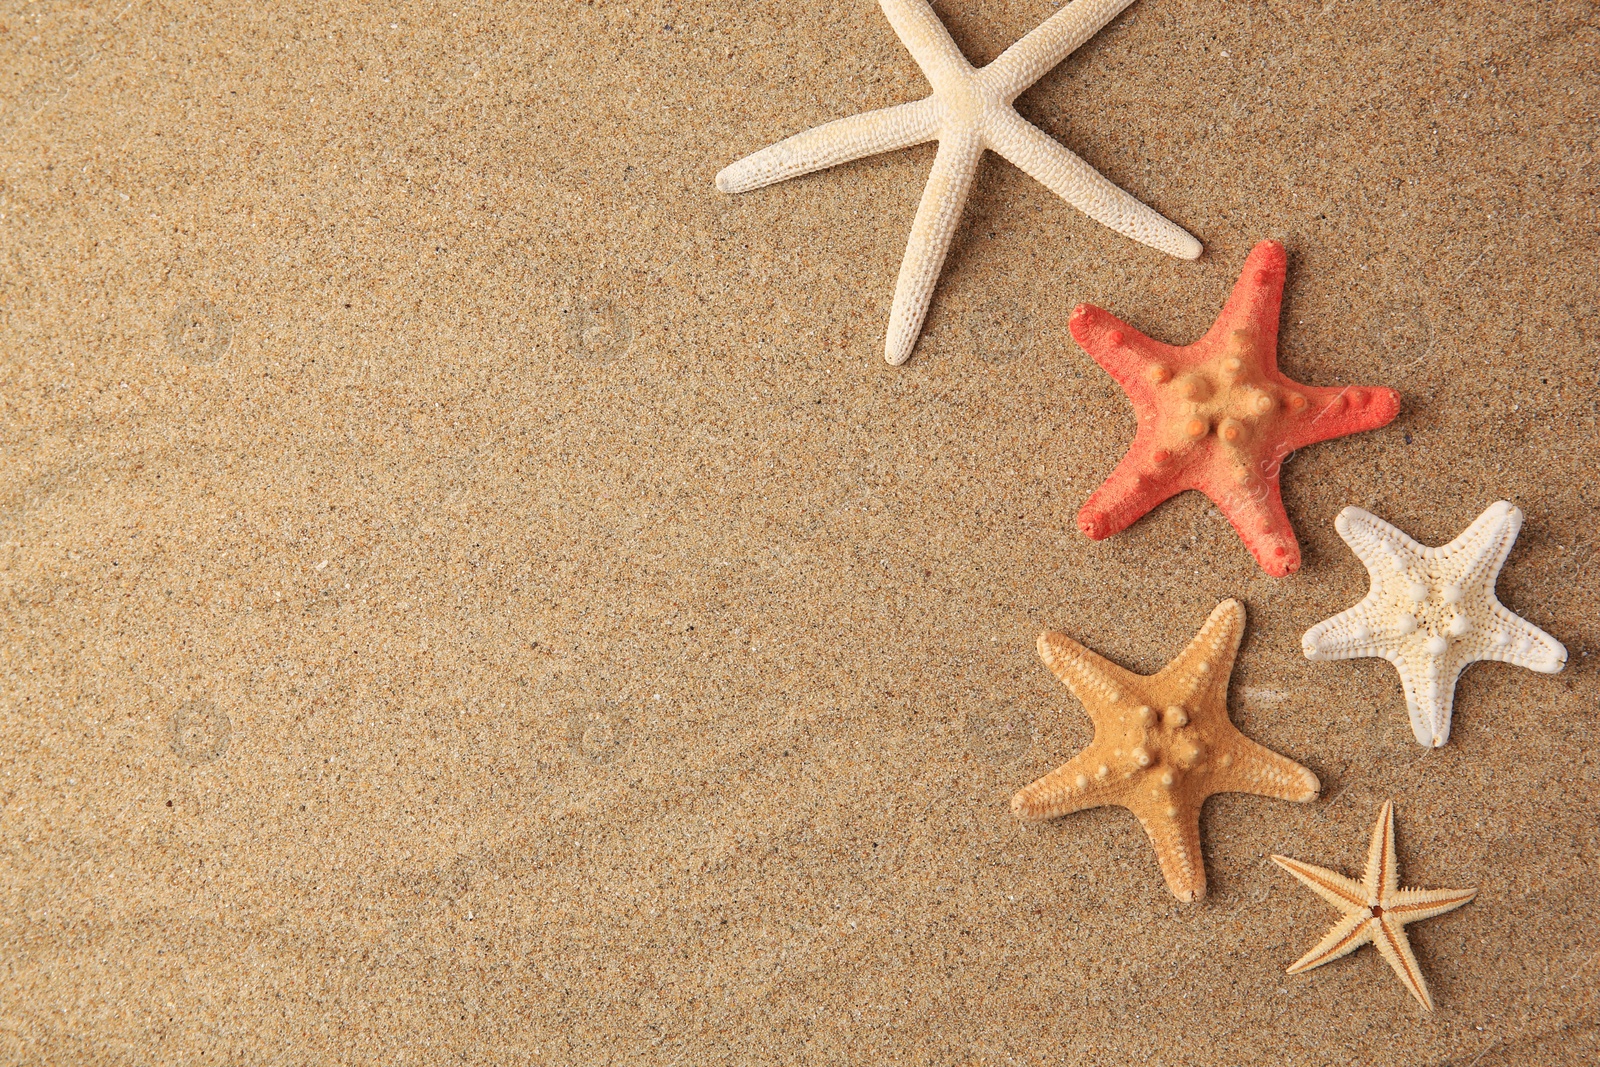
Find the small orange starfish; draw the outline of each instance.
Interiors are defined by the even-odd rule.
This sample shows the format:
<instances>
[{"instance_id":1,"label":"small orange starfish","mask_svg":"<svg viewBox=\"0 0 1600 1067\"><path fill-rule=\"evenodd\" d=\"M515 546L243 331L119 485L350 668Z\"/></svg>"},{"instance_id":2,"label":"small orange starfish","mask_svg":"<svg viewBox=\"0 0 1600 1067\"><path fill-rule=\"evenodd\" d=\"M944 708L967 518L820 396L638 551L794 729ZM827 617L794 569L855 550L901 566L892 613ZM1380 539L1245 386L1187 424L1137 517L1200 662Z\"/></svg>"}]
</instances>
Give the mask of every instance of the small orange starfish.
<instances>
[{"instance_id":1,"label":"small orange starfish","mask_svg":"<svg viewBox=\"0 0 1600 1067\"><path fill-rule=\"evenodd\" d=\"M1092 744L1067 763L1016 793L1011 809L1024 820L1038 821L1112 803L1132 810L1146 830L1171 893L1186 903L1204 897L1206 880L1199 835L1199 815L1206 799L1219 792L1243 792L1301 802L1315 798L1321 788L1313 772L1245 737L1230 720L1226 704L1229 677L1244 630L1245 608L1232 598L1219 605L1183 652L1156 675L1145 677L1120 668L1058 632L1040 635L1038 649L1047 666L1077 695L1095 724Z\"/></svg>"},{"instance_id":2,"label":"small orange starfish","mask_svg":"<svg viewBox=\"0 0 1600 1067\"><path fill-rule=\"evenodd\" d=\"M1074 338L1126 391L1136 410L1138 429L1126 456L1079 512L1078 527L1096 541L1120 532L1160 503L1186 489L1198 489L1214 501L1268 574L1283 576L1299 569L1300 550L1280 497L1279 473L1286 456L1303 446L1386 425L1398 414L1399 396L1394 390L1381 387L1322 388L1306 386L1288 379L1277 369L1277 337L1287 255L1278 241L1257 243L1218 319L1201 340L1180 348L1153 340L1093 305L1079 305L1069 323Z\"/></svg>"}]
</instances>

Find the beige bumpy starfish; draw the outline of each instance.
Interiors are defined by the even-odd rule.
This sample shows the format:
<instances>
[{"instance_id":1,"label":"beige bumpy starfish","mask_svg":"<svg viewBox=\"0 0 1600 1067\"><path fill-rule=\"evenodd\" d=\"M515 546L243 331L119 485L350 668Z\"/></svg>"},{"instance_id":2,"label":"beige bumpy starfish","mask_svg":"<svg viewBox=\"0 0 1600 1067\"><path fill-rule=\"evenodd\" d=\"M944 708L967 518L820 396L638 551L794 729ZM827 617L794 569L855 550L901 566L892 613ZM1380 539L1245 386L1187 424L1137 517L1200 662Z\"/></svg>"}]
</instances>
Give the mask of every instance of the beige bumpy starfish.
<instances>
[{"instance_id":1,"label":"beige bumpy starfish","mask_svg":"<svg viewBox=\"0 0 1600 1067\"><path fill-rule=\"evenodd\" d=\"M1078 209L1109 228L1176 257L1195 260L1203 250L1196 239L1108 181L1077 156L1018 115L1013 100L1122 11L1133 0L1074 0L981 69L971 67L925 0L879 0L886 16L934 89L929 98L837 120L793 136L730 165L716 176L717 189L736 194L870 155L937 140L939 149L917 212L897 283L886 341L885 357L891 365L903 363L912 352L930 304L931 297L985 149L999 153Z\"/></svg>"},{"instance_id":2,"label":"beige bumpy starfish","mask_svg":"<svg viewBox=\"0 0 1600 1067\"><path fill-rule=\"evenodd\" d=\"M1073 759L1015 794L1011 807L1019 817L1033 822L1107 804L1126 806L1138 817L1153 846L1170 891L1187 903L1205 896L1206 878L1199 837L1199 815L1206 798L1219 792L1242 792L1302 802L1315 798L1321 787L1311 771L1245 737L1230 721L1226 704L1229 676L1244 631L1245 607L1231 598L1218 606L1183 652L1159 673L1146 677L1124 670L1059 633L1042 634L1037 645L1046 664L1081 701L1096 726L1092 744Z\"/></svg>"},{"instance_id":3,"label":"beige bumpy starfish","mask_svg":"<svg viewBox=\"0 0 1600 1067\"><path fill-rule=\"evenodd\" d=\"M1543 673L1558 673L1566 663L1566 648L1550 635L1503 607L1495 593L1496 578L1520 531L1523 512L1504 500L1491 505L1467 530L1449 544L1435 548L1423 546L1392 525L1356 507L1346 507L1336 519L1335 527L1370 572L1372 586L1366 598L1355 606L1311 628L1303 637L1303 654L1315 661L1381 656L1396 665L1405 693L1414 736L1423 746L1440 747L1448 740L1456 679L1467 666L1478 660L1501 660Z\"/></svg>"},{"instance_id":4,"label":"beige bumpy starfish","mask_svg":"<svg viewBox=\"0 0 1600 1067\"><path fill-rule=\"evenodd\" d=\"M1398 864L1395 851L1392 801L1385 802L1373 831L1364 879L1359 883L1324 868L1274 854L1272 859L1344 914L1322 940L1303 957L1288 968L1287 974L1298 974L1341 957L1370 942L1375 945L1410 992L1431 1011L1434 1005L1405 933L1404 926L1457 908L1474 899L1477 889L1398 889Z\"/></svg>"}]
</instances>

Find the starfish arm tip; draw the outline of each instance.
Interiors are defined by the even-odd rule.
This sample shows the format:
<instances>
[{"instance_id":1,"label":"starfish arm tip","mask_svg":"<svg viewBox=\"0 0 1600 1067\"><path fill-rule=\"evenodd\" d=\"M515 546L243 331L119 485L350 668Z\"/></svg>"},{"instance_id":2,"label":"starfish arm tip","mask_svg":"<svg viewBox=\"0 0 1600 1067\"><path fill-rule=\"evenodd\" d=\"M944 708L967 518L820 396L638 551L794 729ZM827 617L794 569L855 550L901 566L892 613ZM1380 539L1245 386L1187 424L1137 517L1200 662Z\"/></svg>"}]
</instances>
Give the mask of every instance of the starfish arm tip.
<instances>
[{"instance_id":1,"label":"starfish arm tip","mask_svg":"<svg viewBox=\"0 0 1600 1067\"><path fill-rule=\"evenodd\" d=\"M1306 658L1313 661L1320 661L1326 657L1327 653L1323 647L1323 638L1338 616L1314 625L1302 635L1302 650Z\"/></svg>"},{"instance_id":2,"label":"starfish arm tip","mask_svg":"<svg viewBox=\"0 0 1600 1067\"><path fill-rule=\"evenodd\" d=\"M1431 749L1444 747L1448 740L1448 729L1441 731L1435 730L1429 722L1416 721L1412 723L1415 740L1423 747Z\"/></svg>"},{"instance_id":3,"label":"starfish arm tip","mask_svg":"<svg viewBox=\"0 0 1600 1067\"><path fill-rule=\"evenodd\" d=\"M1183 238L1176 240L1173 255L1177 258L1188 261L1198 260L1203 254L1204 248L1200 241L1191 235L1184 233Z\"/></svg>"},{"instance_id":4,"label":"starfish arm tip","mask_svg":"<svg viewBox=\"0 0 1600 1067\"><path fill-rule=\"evenodd\" d=\"M1043 632L1039 636L1035 645L1042 661L1053 671L1082 661L1085 650L1075 641L1066 635L1058 632Z\"/></svg>"},{"instance_id":5,"label":"starfish arm tip","mask_svg":"<svg viewBox=\"0 0 1600 1067\"><path fill-rule=\"evenodd\" d=\"M714 184L717 190L726 194L738 194L750 191L771 183L774 179L766 175L759 164L762 155L771 151L767 149L729 164L716 174Z\"/></svg>"},{"instance_id":6,"label":"starfish arm tip","mask_svg":"<svg viewBox=\"0 0 1600 1067\"><path fill-rule=\"evenodd\" d=\"M1109 517L1104 512L1086 505L1080 512L1077 518L1077 524L1080 532L1092 540L1098 541L1106 539L1114 532Z\"/></svg>"},{"instance_id":7,"label":"starfish arm tip","mask_svg":"<svg viewBox=\"0 0 1600 1067\"><path fill-rule=\"evenodd\" d=\"M1024 821L1037 821L1037 817L1032 812L1032 806L1027 799L1025 790L1021 790L1014 794L1010 801L1010 809L1015 816Z\"/></svg>"},{"instance_id":8,"label":"starfish arm tip","mask_svg":"<svg viewBox=\"0 0 1600 1067\"><path fill-rule=\"evenodd\" d=\"M1391 387L1375 387L1370 390L1368 408L1375 428L1386 425L1396 418L1401 408L1401 394Z\"/></svg>"},{"instance_id":9,"label":"starfish arm tip","mask_svg":"<svg viewBox=\"0 0 1600 1067\"><path fill-rule=\"evenodd\" d=\"M1508 646L1508 650L1497 650L1480 658L1501 660L1542 674L1554 674L1562 672L1567 664L1569 656L1567 648L1549 633L1497 604L1507 617L1502 620L1513 642L1520 638L1520 645Z\"/></svg>"},{"instance_id":10,"label":"starfish arm tip","mask_svg":"<svg viewBox=\"0 0 1600 1067\"><path fill-rule=\"evenodd\" d=\"M1019 790L1012 796L1009 805L1014 817L1025 823L1040 823L1080 809L1086 805L1073 803L1070 795L1064 796L1060 790L1052 787L1050 783L1051 775L1045 777Z\"/></svg>"},{"instance_id":11,"label":"starfish arm tip","mask_svg":"<svg viewBox=\"0 0 1600 1067\"><path fill-rule=\"evenodd\" d=\"M1258 564L1269 576L1279 578L1286 577L1298 571L1300 564L1299 554L1298 550L1282 558L1263 556L1257 556Z\"/></svg>"},{"instance_id":12,"label":"starfish arm tip","mask_svg":"<svg viewBox=\"0 0 1600 1067\"><path fill-rule=\"evenodd\" d=\"M1255 243L1249 255L1258 261L1253 265L1257 267L1287 267L1287 255L1285 243L1276 239L1266 239Z\"/></svg>"},{"instance_id":13,"label":"starfish arm tip","mask_svg":"<svg viewBox=\"0 0 1600 1067\"><path fill-rule=\"evenodd\" d=\"M1552 638L1550 642L1553 646L1548 657L1541 661L1530 663L1530 669L1540 673L1552 674L1559 673L1564 669L1568 659L1568 653L1564 645Z\"/></svg>"},{"instance_id":14,"label":"starfish arm tip","mask_svg":"<svg viewBox=\"0 0 1600 1067\"><path fill-rule=\"evenodd\" d=\"M1068 318L1068 330L1080 349L1113 374L1120 382L1130 362L1136 362L1131 351L1124 344L1132 328L1107 311L1093 304L1084 303L1076 306Z\"/></svg>"},{"instance_id":15,"label":"starfish arm tip","mask_svg":"<svg viewBox=\"0 0 1600 1067\"><path fill-rule=\"evenodd\" d=\"M1416 741L1425 748L1442 748L1448 741L1451 723L1449 712L1440 713L1433 708L1414 711L1411 716L1411 723Z\"/></svg>"},{"instance_id":16,"label":"starfish arm tip","mask_svg":"<svg viewBox=\"0 0 1600 1067\"><path fill-rule=\"evenodd\" d=\"M1333 648L1324 648L1324 636L1328 633L1330 620L1318 624L1306 632L1302 638L1302 652L1307 660L1315 662L1328 662L1341 658Z\"/></svg>"}]
</instances>

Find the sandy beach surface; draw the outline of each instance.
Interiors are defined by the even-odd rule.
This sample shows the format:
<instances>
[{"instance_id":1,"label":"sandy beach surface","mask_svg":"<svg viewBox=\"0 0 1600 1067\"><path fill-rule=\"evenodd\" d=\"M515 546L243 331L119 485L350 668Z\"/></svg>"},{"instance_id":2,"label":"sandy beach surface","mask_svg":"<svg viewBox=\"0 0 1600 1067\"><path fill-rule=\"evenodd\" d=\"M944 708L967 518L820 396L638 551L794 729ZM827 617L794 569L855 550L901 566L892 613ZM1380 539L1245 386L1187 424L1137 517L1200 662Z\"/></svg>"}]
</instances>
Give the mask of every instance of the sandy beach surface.
<instances>
[{"instance_id":1,"label":"sandy beach surface","mask_svg":"<svg viewBox=\"0 0 1600 1067\"><path fill-rule=\"evenodd\" d=\"M1140 0L1017 101L1020 113L1205 243L1203 259L1179 262L1101 228L997 156L984 161L917 351L899 368L880 355L897 271L934 147L911 148L734 197L712 187L719 168L794 131L926 94L922 76L872 1L205 4L17 1L0 12L0 1058L20 1064L554 1064L1581 1065L1599 1057L1600 498L1596 3ZM1289 249L1279 361L1298 381L1391 385L1403 399L1394 424L1295 453L1282 482L1306 561L1289 579L1265 576L1208 499L1186 492L1108 542L1085 539L1074 519L1135 431L1128 399L1067 332L1072 307L1092 301L1165 342L1188 344L1212 324L1251 246L1271 237ZM1202 818L1209 895L1179 905L1131 813L1109 807L1024 827L1009 797L1089 743L1089 718L1037 658L1036 635L1058 629L1133 670L1155 672L1230 595L1250 611L1230 704L1243 732L1315 770L1324 792L1313 804L1220 795ZM1382 660L1308 663L1299 635L1364 596L1368 574L1332 526L1352 503L1440 545L1501 498L1528 516L1498 587L1504 604L1567 644L1569 666L1554 676L1483 662L1460 678L1449 745L1428 751L1413 740L1396 671ZM1472 904L1408 929L1438 1007L1425 1013L1371 947L1301 977L1284 974L1336 915L1267 858L1279 852L1359 876L1373 818L1393 798L1406 883L1480 888ZM984 64L1058 8L1051 0L941 0L934 6L972 62Z\"/></svg>"}]
</instances>

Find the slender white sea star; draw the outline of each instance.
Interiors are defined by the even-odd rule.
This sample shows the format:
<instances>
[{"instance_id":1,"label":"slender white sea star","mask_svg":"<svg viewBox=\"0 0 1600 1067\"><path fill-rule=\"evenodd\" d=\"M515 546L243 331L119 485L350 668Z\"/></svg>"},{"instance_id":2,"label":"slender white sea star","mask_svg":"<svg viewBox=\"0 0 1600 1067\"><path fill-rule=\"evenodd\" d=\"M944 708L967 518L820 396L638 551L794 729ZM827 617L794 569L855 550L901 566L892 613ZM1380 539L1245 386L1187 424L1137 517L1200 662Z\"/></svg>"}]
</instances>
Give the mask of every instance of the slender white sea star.
<instances>
[{"instance_id":1,"label":"slender white sea star","mask_svg":"<svg viewBox=\"0 0 1600 1067\"><path fill-rule=\"evenodd\" d=\"M878 153L938 140L939 148L915 218L897 282L884 353L890 364L902 364L912 352L929 307L931 297L985 149L997 152L1090 217L1120 233L1181 259L1197 259L1203 249L1196 239L1104 178L1076 155L1021 117L1013 108L1013 100L1130 4L1133 0L1074 0L981 69L971 67L925 0L879 0L884 13L932 86L933 94L925 99L840 119L793 136L730 165L716 176L717 189L735 194Z\"/></svg>"},{"instance_id":2,"label":"slender white sea star","mask_svg":"<svg viewBox=\"0 0 1600 1067\"><path fill-rule=\"evenodd\" d=\"M1355 606L1312 627L1303 637L1303 654L1315 661L1381 656L1394 664L1399 672L1415 737L1423 746L1440 747L1449 738L1455 682L1467 665L1480 660L1500 660L1546 674L1562 670L1568 652L1555 638L1502 606L1495 593L1496 579L1520 531L1523 512L1504 500L1491 506L1457 539L1438 548L1423 546L1392 525L1359 508L1347 507L1336 518L1336 529L1368 569L1372 582L1368 596Z\"/></svg>"}]
</instances>

